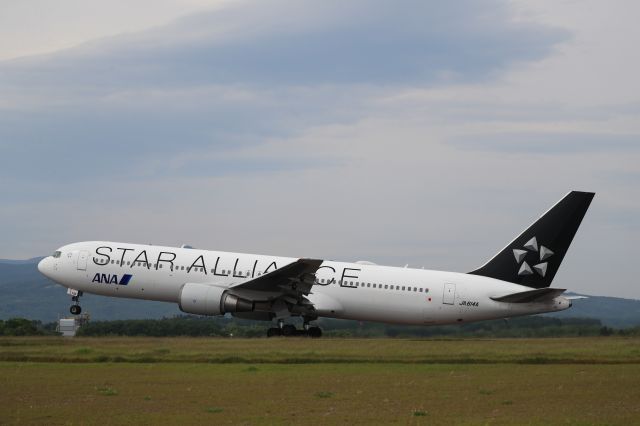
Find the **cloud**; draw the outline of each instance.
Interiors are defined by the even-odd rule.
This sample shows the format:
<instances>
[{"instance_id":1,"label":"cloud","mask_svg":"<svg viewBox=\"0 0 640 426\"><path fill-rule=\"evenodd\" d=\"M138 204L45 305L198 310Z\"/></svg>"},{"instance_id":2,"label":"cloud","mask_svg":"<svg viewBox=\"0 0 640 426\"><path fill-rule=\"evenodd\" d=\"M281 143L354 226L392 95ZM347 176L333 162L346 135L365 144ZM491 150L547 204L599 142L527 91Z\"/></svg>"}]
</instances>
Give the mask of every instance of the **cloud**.
<instances>
[{"instance_id":1,"label":"cloud","mask_svg":"<svg viewBox=\"0 0 640 426\"><path fill-rule=\"evenodd\" d=\"M555 43L567 37L563 31L535 24L517 25L510 21L509 10L504 3L492 0L449 3L411 0L402 2L328 1L301 4L290 0L273 2L251 2L179 19L175 23L140 33L104 39L58 53L0 63L0 98L4 98L0 120L0 176L34 181L52 176L68 181L79 175L90 181L108 176L146 178L195 172L216 175L234 172L234 166L226 160L230 151L258 145L272 139L292 136L311 126L356 120L367 113L374 97L397 86L426 86L485 79L515 62L540 58L549 53ZM265 173L283 167L284 159L272 159L253 169ZM311 166L336 162L335 158L320 158L297 163ZM217 158L207 165L200 158Z\"/></svg>"},{"instance_id":2,"label":"cloud","mask_svg":"<svg viewBox=\"0 0 640 426\"><path fill-rule=\"evenodd\" d=\"M489 151L516 154L530 154L554 156L561 155L570 155L587 153L640 152L640 134L617 134L613 133L607 134L581 133L545 133L541 132L529 133L494 133L490 135L461 136L450 141L452 145L462 149L481 151Z\"/></svg>"},{"instance_id":3,"label":"cloud","mask_svg":"<svg viewBox=\"0 0 640 426\"><path fill-rule=\"evenodd\" d=\"M478 81L515 62L539 59L547 55L555 44L567 38L567 32L545 26L512 22L506 4L495 0L448 2L412 0L396 1L326 1L301 4L291 0L242 3L222 10L188 17L167 26L138 34L112 38L46 57L17 61L4 65L3 80L12 85L19 84L109 88L193 86L211 84L239 84L281 86L337 84L395 84L408 85L455 81Z\"/></svg>"},{"instance_id":4,"label":"cloud","mask_svg":"<svg viewBox=\"0 0 640 426\"><path fill-rule=\"evenodd\" d=\"M522 1L402 2L355 2L245 2L212 12L199 13L148 31L103 39L53 54L0 63L0 195L6 204L0 213L5 229L0 257L43 255L69 241L100 239L176 244L189 243L205 248L347 260L368 259L379 263L464 271L477 267L571 188L597 191L598 195L558 278L575 290L599 293L600 283L611 281L610 270L615 270L620 283L633 280L633 262L624 254L633 252L640 214L638 186L627 183L625 176L637 176L640 159L634 137L640 134L634 78L610 78L601 70L622 68L612 53L624 39L635 41L636 24L621 26L603 19L597 2L584 9L577 2L562 3L563 20L523 19ZM609 294L638 294L619 285ZM550 2L546 14L555 18L556 2ZM627 55L625 69L634 69L633 55ZM574 16L593 20L574 24ZM600 270L593 265L605 263L613 267ZM617 248L602 253L601 246Z\"/></svg>"}]
</instances>

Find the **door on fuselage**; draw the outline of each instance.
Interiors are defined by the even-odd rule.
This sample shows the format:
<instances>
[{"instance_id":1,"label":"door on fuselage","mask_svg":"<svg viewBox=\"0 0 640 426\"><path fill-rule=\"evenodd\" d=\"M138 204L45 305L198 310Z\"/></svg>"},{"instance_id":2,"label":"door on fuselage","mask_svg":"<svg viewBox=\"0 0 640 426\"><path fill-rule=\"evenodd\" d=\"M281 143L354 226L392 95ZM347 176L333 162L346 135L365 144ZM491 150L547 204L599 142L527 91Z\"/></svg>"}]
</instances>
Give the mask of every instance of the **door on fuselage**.
<instances>
[{"instance_id":1,"label":"door on fuselage","mask_svg":"<svg viewBox=\"0 0 640 426\"><path fill-rule=\"evenodd\" d=\"M444 284L443 295L443 304L453 305L455 301L456 285L453 283L446 283Z\"/></svg>"},{"instance_id":2,"label":"door on fuselage","mask_svg":"<svg viewBox=\"0 0 640 426\"><path fill-rule=\"evenodd\" d=\"M89 251L80 251L78 257L77 269L83 271L85 271L87 267L87 263L89 255Z\"/></svg>"}]
</instances>

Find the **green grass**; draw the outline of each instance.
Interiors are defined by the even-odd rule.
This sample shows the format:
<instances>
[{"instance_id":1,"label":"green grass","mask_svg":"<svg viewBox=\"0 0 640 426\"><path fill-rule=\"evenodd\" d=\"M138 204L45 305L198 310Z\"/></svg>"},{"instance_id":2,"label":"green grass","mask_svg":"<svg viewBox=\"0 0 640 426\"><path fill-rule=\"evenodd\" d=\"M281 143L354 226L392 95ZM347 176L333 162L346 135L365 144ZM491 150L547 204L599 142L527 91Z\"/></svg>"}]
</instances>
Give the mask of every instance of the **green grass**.
<instances>
[{"instance_id":1,"label":"green grass","mask_svg":"<svg viewBox=\"0 0 640 426\"><path fill-rule=\"evenodd\" d=\"M0 338L0 407L0 424L146 424L150 425L181 424L370 424L637 424L640 420L640 363L637 358L640 339L603 338L492 340L347 340L277 339L273 340L113 338L98 339Z\"/></svg>"},{"instance_id":2,"label":"green grass","mask_svg":"<svg viewBox=\"0 0 640 426\"><path fill-rule=\"evenodd\" d=\"M607 337L523 339L311 339L299 338L250 339L200 338L135 338L131 337L66 339L55 337L0 337L0 361L92 363L102 362L173 363L232 363L258 364L269 363L292 364L333 363L392 363L415 364L431 363L452 364L482 364L503 363L526 364L640 364L640 338Z\"/></svg>"},{"instance_id":3,"label":"green grass","mask_svg":"<svg viewBox=\"0 0 640 426\"><path fill-rule=\"evenodd\" d=\"M114 389L110 387L99 387L101 388L97 388L98 393L105 396L113 396L118 395L118 392Z\"/></svg>"}]
</instances>

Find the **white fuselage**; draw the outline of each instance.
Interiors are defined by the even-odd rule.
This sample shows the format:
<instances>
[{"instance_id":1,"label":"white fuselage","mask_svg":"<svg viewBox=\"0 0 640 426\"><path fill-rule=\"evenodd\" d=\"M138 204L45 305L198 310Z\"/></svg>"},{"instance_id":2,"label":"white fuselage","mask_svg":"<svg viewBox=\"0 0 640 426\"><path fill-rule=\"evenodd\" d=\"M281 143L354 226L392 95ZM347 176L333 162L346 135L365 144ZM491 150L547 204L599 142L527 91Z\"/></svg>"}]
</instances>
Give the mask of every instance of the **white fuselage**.
<instances>
[{"instance_id":1,"label":"white fuselage","mask_svg":"<svg viewBox=\"0 0 640 426\"><path fill-rule=\"evenodd\" d=\"M490 298L530 290L531 288L482 276L460 273L382 266L371 264L324 261L316 273L316 281L308 297L321 317L408 324L445 324L501 318L568 309L570 302L562 297L540 303L508 303L495 301ZM91 294L178 303L181 287L187 283L213 284L219 287L230 287L280 268L297 260L293 258L112 242L96 241L70 244L59 249L59 257L48 256L39 265L39 269L47 276L63 286Z\"/></svg>"}]
</instances>

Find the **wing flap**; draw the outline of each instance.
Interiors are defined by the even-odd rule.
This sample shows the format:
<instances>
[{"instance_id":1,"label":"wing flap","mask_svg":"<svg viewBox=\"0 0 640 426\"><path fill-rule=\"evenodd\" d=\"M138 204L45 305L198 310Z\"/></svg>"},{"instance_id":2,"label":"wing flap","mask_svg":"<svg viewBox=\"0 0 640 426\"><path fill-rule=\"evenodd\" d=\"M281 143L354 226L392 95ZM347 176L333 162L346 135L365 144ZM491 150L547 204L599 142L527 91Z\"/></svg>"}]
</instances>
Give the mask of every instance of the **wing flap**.
<instances>
[{"instance_id":1,"label":"wing flap","mask_svg":"<svg viewBox=\"0 0 640 426\"><path fill-rule=\"evenodd\" d=\"M542 288L522 292L514 293L502 296L491 297L492 300L500 302L513 303L528 303L543 302L551 300L565 292L567 289L547 288Z\"/></svg>"}]
</instances>

